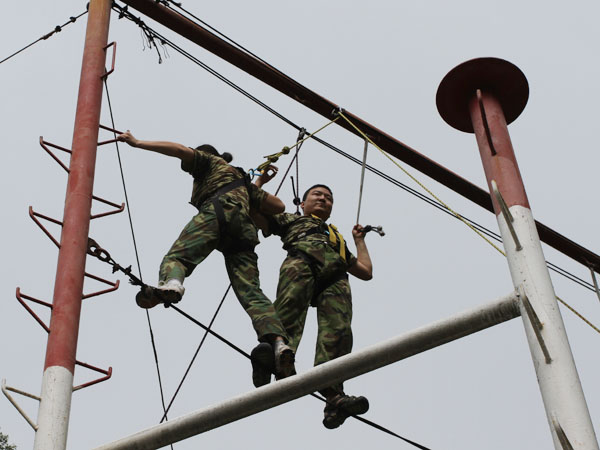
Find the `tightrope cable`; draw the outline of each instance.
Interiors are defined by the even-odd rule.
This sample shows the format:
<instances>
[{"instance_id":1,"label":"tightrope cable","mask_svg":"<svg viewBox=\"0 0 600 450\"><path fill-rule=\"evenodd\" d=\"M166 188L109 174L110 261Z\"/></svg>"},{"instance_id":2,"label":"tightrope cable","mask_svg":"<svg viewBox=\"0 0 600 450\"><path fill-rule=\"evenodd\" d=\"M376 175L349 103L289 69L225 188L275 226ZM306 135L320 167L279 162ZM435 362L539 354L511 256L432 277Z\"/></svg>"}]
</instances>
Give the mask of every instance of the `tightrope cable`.
<instances>
[{"instance_id":1,"label":"tightrope cable","mask_svg":"<svg viewBox=\"0 0 600 450\"><path fill-rule=\"evenodd\" d=\"M227 345L234 350L248 359L250 359L250 355L239 347L217 333L211 330L210 327L205 325L190 315L174 305L170 304L168 307L172 308L183 316L203 329ZM429 448L401 436L384 427L362 417L355 415L350 416L370 426L400 439L422 450L430 450ZM315 393L310 393L311 396L326 403L330 403L325 398Z\"/></svg>"},{"instance_id":2,"label":"tightrope cable","mask_svg":"<svg viewBox=\"0 0 600 450\"><path fill-rule=\"evenodd\" d=\"M453 210L436 196L433 192L422 183L394 159L390 156L369 138L366 134L344 115L341 110L337 113L343 118L366 140L367 140L376 148L395 165L399 168L410 178L438 202L465 224L506 258L506 253L502 250L481 232L472 225L459 214ZM565 305L571 311L575 314L587 324L599 333L600 333L600 329L596 327L586 318L563 300L556 296L556 299Z\"/></svg>"},{"instance_id":3,"label":"tightrope cable","mask_svg":"<svg viewBox=\"0 0 600 450\"><path fill-rule=\"evenodd\" d=\"M107 100L115 141L116 151L118 159L121 177L127 208L135 255L138 268L139 278L143 281L141 267L132 218L123 169L118 142L116 139L115 124L111 101L106 78L104 78L104 84L107 96ZM149 312L146 308L146 317L149 329L150 337L157 373L160 395L165 419L167 416L167 411L165 401L164 392L157 350ZM173 449L173 445L171 444L171 449Z\"/></svg>"},{"instance_id":4,"label":"tightrope cable","mask_svg":"<svg viewBox=\"0 0 600 450\"><path fill-rule=\"evenodd\" d=\"M227 288L207 328L208 328L203 335L199 344L184 374L167 407L160 421L161 424L166 418L167 420L167 415L183 384L193 364L209 333L209 331L214 323L219 312L232 286L230 282Z\"/></svg>"},{"instance_id":5,"label":"tightrope cable","mask_svg":"<svg viewBox=\"0 0 600 450\"><path fill-rule=\"evenodd\" d=\"M43 40L46 40L55 34L61 31L66 26L72 23L76 22L77 19L89 12L87 10L76 16L71 16L67 22L62 25L58 25L50 32L44 35L7 57L0 61L0 65L1 64L31 47L35 44Z\"/></svg>"},{"instance_id":6,"label":"tightrope cable","mask_svg":"<svg viewBox=\"0 0 600 450\"><path fill-rule=\"evenodd\" d=\"M302 129L291 120L267 105L240 87L199 60L195 57L166 39L143 23L141 20L132 15L116 4L112 7L120 13L120 17L125 17L137 24L138 26L143 27L184 56L191 60L210 73L270 112L274 115L298 130ZM438 200L436 196L423 186L424 189L438 201L433 200L417 192L388 176L383 175L384 178L425 201L435 207L462 221L477 234L503 255L505 253L488 238L498 240L491 232L473 221L454 211L442 202ZM550 269L563 276L590 290L595 292L595 289L588 283L563 269L557 269L557 266L553 265ZM340 154L344 155L350 159L360 164L360 161L352 157L331 144L313 135L311 138ZM405 170L385 152L372 142L384 155L403 170ZM413 178L417 184L422 185L422 184L406 171L408 176ZM361 135L364 135L370 142L370 140L361 130L357 129ZM370 171L378 171L375 169L371 168L367 165Z\"/></svg>"}]
</instances>

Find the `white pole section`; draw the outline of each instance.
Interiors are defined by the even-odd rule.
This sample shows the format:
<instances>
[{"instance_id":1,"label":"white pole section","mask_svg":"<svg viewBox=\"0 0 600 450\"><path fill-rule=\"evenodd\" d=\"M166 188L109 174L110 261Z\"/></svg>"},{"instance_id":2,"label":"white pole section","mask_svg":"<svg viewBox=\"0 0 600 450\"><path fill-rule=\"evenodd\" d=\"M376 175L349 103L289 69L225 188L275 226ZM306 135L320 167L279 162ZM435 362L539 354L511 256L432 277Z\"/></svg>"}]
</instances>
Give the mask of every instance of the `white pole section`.
<instances>
[{"instance_id":1,"label":"white pole section","mask_svg":"<svg viewBox=\"0 0 600 450\"><path fill-rule=\"evenodd\" d=\"M566 333L533 217L519 171L500 102L492 95L480 91L471 101L470 109L474 127L494 205L513 283L522 295L521 312L534 365L556 450L580 449L598 450L598 443ZM495 152L489 147L492 142Z\"/></svg>"},{"instance_id":2,"label":"white pole section","mask_svg":"<svg viewBox=\"0 0 600 450\"><path fill-rule=\"evenodd\" d=\"M528 95L528 83L523 73L513 64L497 58L479 58L461 64L448 73L440 85L437 96L438 108L444 120L456 128L475 133L478 146L506 253L513 284L521 296L520 309L555 448L559 450L579 449L598 450L598 444L572 354L531 211L506 124L514 121L526 106ZM539 169L544 171L541 163Z\"/></svg>"},{"instance_id":3,"label":"white pole section","mask_svg":"<svg viewBox=\"0 0 600 450\"><path fill-rule=\"evenodd\" d=\"M525 108L529 93L528 81L518 67L504 60L496 58L478 58L461 64L450 71L441 82L436 97L439 112L446 122L459 130L475 134L508 261L513 284L521 296L520 308L534 365L554 443L556 450L598 450L598 444L572 354L531 211L506 124L515 120ZM539 171L543 173L543 157L540 157Z\"/></svg>"},{"instance_id":4,"label":"white pole section","mask_svg":"<svg viewBox=\"0 0 600 450\"><path fill-rule=\"evenodd\" d=\"M296 375L238 396L219 404L211 406L139 432L135 434L97 448L96 450L145 450L156 449L235 421L270 408L309 394L327 386L347 380L452 341L517 317L520 313L516 294L513 293L488 304L477 307L425 326L354 353L333 360L313 368L304 373Z\"/></svg>"}]
</instances>

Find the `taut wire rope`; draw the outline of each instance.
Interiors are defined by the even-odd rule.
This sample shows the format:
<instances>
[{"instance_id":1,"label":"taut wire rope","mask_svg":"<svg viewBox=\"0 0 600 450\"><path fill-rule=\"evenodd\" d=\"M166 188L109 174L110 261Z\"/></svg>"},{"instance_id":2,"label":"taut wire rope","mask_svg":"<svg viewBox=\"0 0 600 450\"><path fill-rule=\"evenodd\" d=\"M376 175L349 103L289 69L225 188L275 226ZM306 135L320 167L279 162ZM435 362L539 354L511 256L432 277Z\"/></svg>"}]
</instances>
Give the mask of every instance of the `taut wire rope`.
<instances>
[{"instance_id":1,"label":"taut wire rope","mask_svg":"<svg viewBox=\"0 0 600 450\"><path fill-rule=\"evenodd\" d=\"M219 312L232 286L233 285L229 284L210 322L202 337L200 342L178 386L173 394L161 419L160 423L167 419L167 415L182 386L194 363L198 354L202 347L211 328L214 323Z\"/></svg>"},{"instance_id":2,"label":"taut wire rope","mask_svg":"<svg viewBox=\"0 0 600 450\"><path fill-rule=\"evenodd\" d=\"M115 124L111 101L106 78L104 78L104 84L107 96L107 100L115 141L116 151L118 159L121 177L126 203L135 254L138 268L139 278L143 281L141 268L136 240L129 202L120 152L117 139L116 139ZM167 415L167 411L165 401L164 392L156 345L151 321L149 312L146 308L146 316L155 363L160 393L161 401L165 418ZM169 445L173 450L173 444Z\"/></svg>"},{"instance_id":3,"label":"taut wire rope","mask_svg":"<svg viewBox=\"0 0 600 450\"><path fill-rule=\"evenodd\" d=\"M170 304L168 307L173 309L189 320L227 345L234 350L248 359L250 359L250 355L239 347L217 333L181 309L174 305ZM352 415L352 417L374 428L398 438L422 450L430 450L430 449L413 441L401 436L382 426L360 416ZM323 402L328 403L325 398L315 393L310 393L311 396Z\"/></svg>"},{"instance_id":4,"label":"taut wire rope","mask_svg":"<svg viewBox=\"0 0 600 450\"><path fill-rule=\"evenodd\" d=\"M302 128L289 119L252 95L195 57L168 40L146 25L141 19L137 18L120 6L113 4L113 8L120 13L120 18L125 17L144 29L146 32L151 33L160 39L163 43L168 45L210 73L262 107L274 115L298 130ZM499 252L503 254L505 253L484 236L487 232L481 230L481 226L475 226L475 222L455 212L442 202L387 154L369 139L362 131L351 124L362 135L368 140L389 159L434 197L439 205L437 207L434 201L430 199L426 201L451 215L464 223ZM557 270L552 267L549 267L554 271L592 291L595 291L588 283L563 269ZM334 146L316 136L311 137L339 154L345 155L359 164L361 163ZM568 308L576 314L589 325L596 329L589 321L571 307ZM383 176L385 178L411 193L413 190L404 188L391 177ZM427 198L416 195L422 199Z\"/></svg>"},{"instance_id":5,"label":"taut wire rope","mask_svg":"<svg viewBox=\"0 0 600 450\"><path fill-rule=\"evenodd\" d=\"M300 193L299 172L299 152L304 141L302 143L296 146L295 155L295 160L296 178L295 183L296 181L295 189L292 190L295 191L294 196L293 202L296 207L296 214L300 215L300 205L301 201L299 197ZM303 127L299 132L297 140L299 141L303 139L306 134L306 131ZM292 184L293 186L293 179Z\"/></svg>"},{"instance_id":6,"label":"taut wire rope","mask_svg":"<svg viewBox=\"0 0 600 450\"><path fill-rule=\"evenodd\" d=\"M291 126L299 130L302 128L243 89L189 53L165 38L145 24L141 19L137 18L120 6L113 4L113 8L120 13L120 18L125 17L159 38L163 44L166 44L239 92ZM462 221L470 227L493 247L503 254L504 252L496 246L483 235L493 233L469 219L449 209L443 202L431 200L415 191L392 178L375 169L367 167L372 171L377 171L384 178L441 210ZM594 287L585 281L566 271L553 264L548 263L550 269L561 275L594 292ZM343 155L359 164L360 160L357 160L331 144L315 136L311 138L339 154ZM398 164L391 157L377 146L376 146L388 158L395 164ZM360 134L363 131L358 130ZM589 321L585 320L589 325Z\"/></svg>"},{"instance_id":7,"label":"taut wire rope","mask_svg":"<svg viewBox=\"0 0 600 450\"><path fill-rule=\"evenodd\" d=\"M0 61L0 65L1 64L22 52L31 47L35 44L43 40L46 40L55 34L61 31L66 26L72 23L76 22L77 19L88 13L88 10L85 11L76 16L71 16L67 22L62 25L58 25L50 32L44 35L17 51Z\"/></svg>"},{"instance_id":8,"label":"taut wire rope","mask_svg":"<svg viewBox=\"0 0 600 450\"><path fill-rule=\"evenodd\" d=\"M367 157L368 146L368 142L365 138L364 144L363 159L361 167L361 173L358 204L356 224L359 224L359 222L361 207L363 191L365 173Z\"/></svg>"},{"instance_id":9,"label":"taut wire rope","mask_svg":"<svg viewBox=\"0 0 600 450\"><path fill-rule=\"evenodd\" d=\"M386 152L383 150L369 138L366 134L344 115L342 111L338 111L339 116L343 118L367 141L370 143L412 180L416 183L447 210L451 212L455 217L465 224L501 254L505 256L505 252L492 242L482 233L473 226L438 197L428 188L422 183Z\"/></svg>"},{"instance_id":10,"label":"taut wire rope","mask_svg":"<svg viewBox=\"0 0 600 450\"><path fill-rule=\"evenodd\" d=\"M337 113L343 118L366 140L367 140L395 165L399 168L409 177L445 208L449 211L495 249L506 257L506 253L496 245L481 232L473 226L459 214L452 209L445 203L441 200L429 189L394 159L390 156L368 137L366 134L344 115L341 110ZM582 320L600 334L600 329L595 326L585 317L571 306L557 296L555 297L572 312L578 316Z\"/></svg>"},{"instance_id":11,"label":"taut wire rope","mask_svg":"<svg viewBox=\"0 0 600 450\"><path fill-rule=\"evenodd\" d=\"M192 55L180 48L170 41L164 40L164 38L146 25L141 19L137 18L120 6L114 4L113 9L120 13L120 17L124 17L142 27L148 32L153 33L166 44L170 46L181 54L236 90L283 121L299 131L303 128L267 105ZM497 234L474 221L466 217L455 212L450 212L443 204L431 199L412 188L400 182L394 178L366 164L367 169L372 172L423 201L457 219L467 221L482 233L502 243L501 238ZM594 286L586 281L552 263L548 262L549 268L555 272L593 292L595 291ZM326 141L312 134L311 138L328 148L341 155L357 164L361 164L360 160L357 159Z\"/></svg>"},{"instance_id":12,"label":"taut wire rope","mask_svg":"<svg viewBox=\"0 0 600 450\"><path fill-rule=\"evenodd\" d=\"M307 140L311 138L318 133L329 126L337 121L339 118L338 116L315 131L307 134L304 128L299 128L299 135L296 143L290 147L284 146L280 152L270 155L264 157L268 159L256 168L260 171L265 169L268 165L277 161L282 155L289 154L290 150L295 148L297 149ZM295 157L297 158L297 151ZM306 136L302 135L306 134Z\"/></svg>"},{"instance_id":13,"label":"taut wire rope","mask_svg":"<svg viewBox=\"0 0 600 450\"><path fill-rule=\"evenodd\" d=\"M458 220L458 217L447 209L441 204L389 175L367 164L366 169L376 175L433 207ZM552 263L547 261L548 268L556 273L589 290L594 292L594 286L590 283L584 280ZM322 145L356 164L361 166L361 161L357 158L345 152L326 141L316 136L312 138ZM469 218L460 214L463 219L467 221L481 232L491 238L501 243L502 240L500 235Z\"/></svg>"}]
</instances>

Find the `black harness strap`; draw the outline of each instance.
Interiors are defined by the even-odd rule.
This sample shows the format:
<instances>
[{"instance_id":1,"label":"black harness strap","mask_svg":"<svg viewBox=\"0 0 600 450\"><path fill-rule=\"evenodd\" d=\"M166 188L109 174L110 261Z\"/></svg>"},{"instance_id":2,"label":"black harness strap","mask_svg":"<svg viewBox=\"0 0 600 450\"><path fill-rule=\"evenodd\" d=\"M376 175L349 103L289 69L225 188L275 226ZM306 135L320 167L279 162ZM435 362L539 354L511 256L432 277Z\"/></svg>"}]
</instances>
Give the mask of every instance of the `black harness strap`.
<instances>
[{"instance_id":1,"label":"black harness strap","mask_svg":"<svg viewBox=\"0 0 600 450\"><path fill-rule=\"evenodd\" d=\"M225 217L223 209L219 201L218 202L219 197L227 193L232 190L242 186L246 185L246 177L237 179L230 183L218 189L213 195L210 200L214 207L218 222L219 226L219 231L221 235L222 235L226 225Z\"/></svg>"}]
</instances>

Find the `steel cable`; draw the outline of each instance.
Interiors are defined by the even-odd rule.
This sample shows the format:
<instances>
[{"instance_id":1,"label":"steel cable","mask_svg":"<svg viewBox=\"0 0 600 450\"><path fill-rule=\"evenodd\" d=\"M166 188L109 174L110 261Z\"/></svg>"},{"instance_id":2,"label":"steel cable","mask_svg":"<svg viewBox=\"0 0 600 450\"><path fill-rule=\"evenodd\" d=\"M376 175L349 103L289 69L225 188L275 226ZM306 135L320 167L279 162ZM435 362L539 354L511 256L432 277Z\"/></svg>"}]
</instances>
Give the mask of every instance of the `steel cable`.
<instances>
[{"instance_id":1,"label":"steel cable","mask_svg":"<svg viewBox=\"0 0 600 450\"><path fill-rule=\"evenodd\" d=\"M173 305L167 305L168 307L173 309L189 320L203 329L221 341L240 354L244 356L250 361L250 355L239 347L209 328L211 327L205 325L181 309ZM376 423L356 415L349 416L352 417L372 427L404 441L422 450L431 450L424 446L402 436ZM315 393L310 393L311 396L328 404L328 402L325 398Z\"/></svg>"},{"instance_id":2,"label":"steel cable","mask_svg":"<svg viewBox=\"0 0 600 450\"><path fill-rule=\"evenodd\" d=\"M300 132L302 128L291 120L267 105L192 55L180 48L170 41L165 40L172 48L239 92L279 118ZM451 212L443 205L390 176L366 164L366 169L443 212L455 218L460 219ZM595 293L595 287L590 283L563 269L552 263L548 262L549 269ZM362 166L362 162L358 159L352 156L326 141L314 135L310 138L357 164ZM465 216L459 214L458 216L468 222L477 230L483 234L501 243L502 241L499 235ZM143 23L140 19L136 18L118 5L112 6L125 17L137 24L139 27L144 26L149 31L154 34L160 39L165 39L160 35ZM245 51L246 49L236 44ZM255 55L248 51L248 54Z\"/></svg>"},{"instance_id":3,"label":"steel cable","mask_svg":"<svg viewBox=\"0 0 600 450\"><path fill-rule=\"evenodd\" d=\"M138 268L139 278L143 281L141 268L137 245L135 235L129 202L120 152L118 144L116 140L115 124L107 81L105 77L104 83L107 96L107 100L115 142L123 188L126 202L130 226L136 259ZM146 316L149 329L150 337L157 373L160 395L165 419L168 420L161 374L158 357L157 349L149 312L146 308ZM173 449L173 445L170 445L171 449Z\"/></svg>"},{"instance_id":4,"label":"steel cable","mask_svg":"<svg viewBox=\"0 0 600 450\"><path fill-rule=\"evenodd\" d=\"M46 40L55 34L63 30L63 28L71 23L73 23L82 16L88 13L87 8L84 12L76 16L71 16L69 20L62 25L58 25L50 32L46 34L7 57L0 61L0 65L1 64L31 47L35 44L43 40Z\"/></svg>"}]
</instances>

